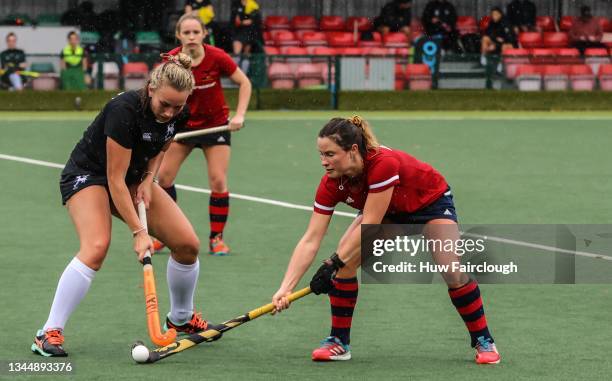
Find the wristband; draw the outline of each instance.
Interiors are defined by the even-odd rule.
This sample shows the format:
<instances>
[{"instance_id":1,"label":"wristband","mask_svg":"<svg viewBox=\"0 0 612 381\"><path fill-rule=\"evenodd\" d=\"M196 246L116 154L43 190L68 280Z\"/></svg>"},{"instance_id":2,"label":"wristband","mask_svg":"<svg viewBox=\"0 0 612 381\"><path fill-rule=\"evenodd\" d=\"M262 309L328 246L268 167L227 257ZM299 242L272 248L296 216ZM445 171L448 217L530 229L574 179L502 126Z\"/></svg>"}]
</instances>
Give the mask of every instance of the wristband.
<instances>
[{"instance_id":1,"label":"wristband","mask_svg":"<svg viewBox=\"0 0 612 381\"><path fill-rule=\"evenodd\" d=\"M141 228L136 230L132 232L134 238L138 233L139 233L143 231L146 231L146 228L145 227L141 227Z\"/></svg>"}]
</instances>

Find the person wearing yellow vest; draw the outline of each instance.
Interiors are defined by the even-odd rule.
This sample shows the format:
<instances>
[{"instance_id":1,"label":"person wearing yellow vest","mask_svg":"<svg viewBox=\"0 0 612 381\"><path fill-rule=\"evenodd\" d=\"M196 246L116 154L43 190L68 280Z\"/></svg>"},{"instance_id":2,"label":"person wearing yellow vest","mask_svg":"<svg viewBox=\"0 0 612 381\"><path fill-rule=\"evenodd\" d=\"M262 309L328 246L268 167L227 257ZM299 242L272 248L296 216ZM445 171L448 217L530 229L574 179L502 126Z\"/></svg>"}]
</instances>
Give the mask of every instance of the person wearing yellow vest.
<instances>
[{"instance_id":1,"label":"person wearing yellow vest","mask_svg":"<svg viewBox=\"0 0 612 381\"><path fill-rule=\"evenodd\" d=\"M76 31L71 31L68 35L68 43L63 49L61 53L61 59L60 63L61 71L61 81L63 90L85 90L85 74L87 66L87 59L85 55L85 51L80 45L80 38Z\"/></svg>"}]
</instances>

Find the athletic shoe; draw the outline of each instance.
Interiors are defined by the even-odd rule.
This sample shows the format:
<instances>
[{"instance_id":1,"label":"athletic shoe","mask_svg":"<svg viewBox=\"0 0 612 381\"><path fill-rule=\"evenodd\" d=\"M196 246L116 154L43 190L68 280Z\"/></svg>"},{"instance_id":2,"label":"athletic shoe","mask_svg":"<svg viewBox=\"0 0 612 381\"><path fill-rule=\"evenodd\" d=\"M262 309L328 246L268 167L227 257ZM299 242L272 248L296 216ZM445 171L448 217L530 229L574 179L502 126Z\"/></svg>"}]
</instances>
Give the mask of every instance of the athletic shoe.
<instances>
[{"instance_id":1,"label":"athletic shoe","mask_svg":"<svg viewBox=\"0 0 612 381\"><path fill-rule=\"evenodd\" d=\"M162 242L156 239L153 239L153 247L155 252L157 252L162 250L165 248L165 244Z\"/></svg>"},{"instance_id":2,"label":"athletic shoe","mask_svg":"<svg viewBox=\"0 0 612 381\"><path fill-rule=\"evenodd\" d=\"M224 242L221 234L218 234L218 235L211 239L210 238L209 247L209 254L215 256L224 256L229 254L230 250L229 248Z\"/></svg>"},{"instance_id":3,"label":"athletic shoe","mask_svg":"<svg viewBox=\"0 0 612 381\"><path fill-rule=\"evenodd\" d=\"M38 330L31 348L32 352L47 357L65 357L68 355L63 348L64 337L61 329L51 329L46 331Z\"/></svg>"},{"instance_id":4,"label":"athletic shoe","mask_svg":"<svg viewBox=\"0 0 612 381\"><path fill-rule=\"evenodd\" d=\"M342 343L340 339L334 336L330 336L321 341L321 347L315 349L312 353L312 361L336 361L351 360L351 355L350 350L348 345Z\"/></svg>"},{"instance_id":5,"label":"athletic shoe","mask_svg":"<svg viewBox=\"0 0 612 381\"><path fill-rule=\"evenodd\" d=\"M196 333L210 329L220 329L220 326L214 325L205 320L201 317L201 313L194 313L190 321L182 325L175 325L167 316L164 327L166 331L171 328L175 329L180 336L184 336ZM212 339L213 341L218 339L223 335L221 333Z\"/></svg>"},{"instance_id":6,"label":"athletic shoe","mask_svg":"<svg viewBox=\"0 0 612 381\"><path fill-rule=\"evenodd\" d=\"M494 343L492 343L490 338L486 338L481 336L482 337L478 337L478 342L475 348L476 352L475 360L477 364L497 364L502 360L498 352Z\"/></svg>"}]
</instances>

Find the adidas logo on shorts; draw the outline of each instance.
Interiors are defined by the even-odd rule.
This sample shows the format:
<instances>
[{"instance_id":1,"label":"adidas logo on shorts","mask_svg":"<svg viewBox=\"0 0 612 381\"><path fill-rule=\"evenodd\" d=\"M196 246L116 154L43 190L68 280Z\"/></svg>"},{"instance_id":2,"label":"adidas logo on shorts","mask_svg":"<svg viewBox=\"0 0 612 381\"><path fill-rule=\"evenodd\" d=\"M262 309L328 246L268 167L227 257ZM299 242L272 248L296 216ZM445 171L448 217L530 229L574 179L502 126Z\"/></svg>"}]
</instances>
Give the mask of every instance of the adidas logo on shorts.
<instances>
[{"instance_id":1,"label":"adidas logo on shorts","mask_svg":"<svg viewBox=\"0 0 612 381\"><path fill-rule=\"evenodd\" d=\"M217 142L222 143L226 141L224 137L222 136L220 136L217 140Z\"/></svg>"}]
</instances>

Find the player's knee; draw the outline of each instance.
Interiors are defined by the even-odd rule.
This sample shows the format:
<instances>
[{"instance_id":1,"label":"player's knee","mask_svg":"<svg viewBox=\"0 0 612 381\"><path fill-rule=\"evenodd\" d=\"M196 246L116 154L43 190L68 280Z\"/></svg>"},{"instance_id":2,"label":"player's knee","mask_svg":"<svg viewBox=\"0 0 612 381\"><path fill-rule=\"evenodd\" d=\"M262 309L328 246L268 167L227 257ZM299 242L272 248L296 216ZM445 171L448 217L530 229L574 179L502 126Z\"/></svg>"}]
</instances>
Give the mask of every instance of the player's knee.
<instances>
[{"instance_id":1,"label":"player's knee","mask_svg":"<svg viewBox=\"0 0 612 381\"><path fill-rule=\"evenodd\" d=\"M160 172L158 175L158 184L163 188L168 188L172 186L173 184L174 179L173 177L168 175L169 174L164 174Z\"/></svg>"},{"instance_id":2,"label":"player's knee","mask_svg":"<svg viewBox=\"0 0 612 381\"><path fill-rule=\"evenodd\" d=\"M216 192L220 193L226 191L227 187L226 176L222 175L211 175L209 180L209 184L213 192Z\"/></svg>"},{"instance_id":3,"label":"player's knee","mask_svg":"<svg viewBox=\"0 0 612 381\"><path fill-rule=\"evenodd\" d=\"M89 242L82 245L79 254L79 259L85 264L89 267L96 271L100 269L106 256L108 249L110 245L110 237L101 237Z\"/></svg>"},{"instance_id":4,"label":"player's knee","mask_svg":"<svg viewBox=\"0 0 612 381\"><path fill-rule=\"evenodd\" d=\"M193 235L193 236L185 240L172 249L174 254L173 256L176 261L182 264L192 264L196 262L200 247L200 242L197 236Z\"/></svg>"},{"instance_id":5,"label":"player's knee","mask_svg":"<svg viewBox=\"0 0 612 381\"><path fill-rule=\"evenodd\" d=\"M463 286L469 281L469 277L466 274L462 273L446 273L443 277L445 280L447 284L448 288L454 289L459 288Z\"/></svg>"}]
</instances>

